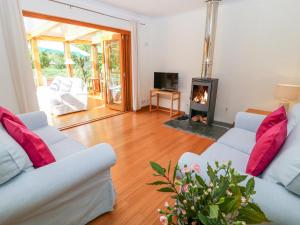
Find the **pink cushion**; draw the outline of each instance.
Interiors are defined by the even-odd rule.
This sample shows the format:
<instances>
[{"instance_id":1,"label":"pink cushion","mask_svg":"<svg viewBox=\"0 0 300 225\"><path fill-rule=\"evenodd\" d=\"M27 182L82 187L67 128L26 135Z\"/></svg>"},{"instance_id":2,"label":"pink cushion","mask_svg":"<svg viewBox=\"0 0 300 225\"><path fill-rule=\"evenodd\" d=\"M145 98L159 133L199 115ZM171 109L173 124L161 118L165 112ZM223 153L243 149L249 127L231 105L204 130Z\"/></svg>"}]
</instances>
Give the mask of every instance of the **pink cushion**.
<instances>
[{"instance_id":1,"label":"pink cushion","mask_svg":"<svg viewBox=\"0 0 300 225\"><path fill-rule=\"evenodd\" d=\"M9 134L11 136L20 144L25 151L32 162L34 167L37 168L44 166L51 163L55 162L55 159L53 155L46 144L35 134L29 130L25 127L7 118L3 118L3 124L5 128Z\"/></svg>"},{"instance_id":2,"label":"pink cushion","mask_svg":"<svg viewBox=\"0 0 300 225\"><path fill-rule=\"evenodd\" d=\"M12 121L14 121L14 122L19 124L25 127L26 127L24 123L14 114L7 109L1 106L0 107L0 122L3 123L3 119L6 118L7 118Z\"/></svg>"},{"instance_id":3,"label":"pink cushion","mask_svg":"<svg viewBox=\"0 0 300 225\"><path fill-rule=\"evenodd\" d=\"M246 173L255 176L259 176L268 166L279 152L286 139L287 135L287 119L286 119L271 128L263 134L254 147L250 155L247 166Z\"/></svg>"},{"instance_id":4,"label":"pink cushion","mask_svg":"<svg viewBox=\"0 0 300 225\"><path fill-rule=\"evenodd\" d=\"M267 116L263 121L258 129L256 133L256 141L258 141L263 134L272 127L282 121L287 119L286 111L283 105L276 110Z\"/></svg>"}]
</instances>

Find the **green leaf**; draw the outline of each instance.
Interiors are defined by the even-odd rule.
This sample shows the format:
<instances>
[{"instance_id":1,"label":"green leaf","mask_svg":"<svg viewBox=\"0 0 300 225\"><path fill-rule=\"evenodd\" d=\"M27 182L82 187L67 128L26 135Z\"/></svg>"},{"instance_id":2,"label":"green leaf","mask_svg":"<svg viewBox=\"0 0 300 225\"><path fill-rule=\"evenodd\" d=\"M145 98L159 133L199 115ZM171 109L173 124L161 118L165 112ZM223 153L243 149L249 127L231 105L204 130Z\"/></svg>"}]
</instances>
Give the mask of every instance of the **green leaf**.
<instances>
[{"instance_id":1,"label":"green leaf","mask_svg":"<svg viewBox=\"0 0 300 225\"><path fill-rule=\"evenodd\" d=\"M167 172L169 175L171 165L171 161L169 161L168 166Z\"/></svg>"},{"instance_id":2,"label":"green leaf","mask_svg":"<svg viewBox=\"0 0 300 225\"><path fill-rule=\"evenodd\" d=\"M176 195L172 195L171 198L174 199L178 199L178 196Z\"/></svg>"},{"instance_id":3,"label":"green leaf","mask_svg":"<svg viewBox=\"0 0 300 225\"><path fill-rule=\"evenodd\" d=\"M174 183L177 173L177 172L179 169L179 167L177 163L174 169L173 176L173 181Z\"/></svg>"},{"instance_id":4,"label":"green leaf","mask_svg":"<svg viewBox=\"0 0 300 225\"><path fill-rule=\"evenodd\" d=\"M155 174L151 174L154 176L162 176L158 174L153 173Z\"/></svg>"},{"instance_id":5,"label":"green leaf","mask_svg":"<svg viewBox=\"0 0 300 225\"><path fill-rule=\"evenodd\" d=\"M174 193L175 192L172 188L168 187L163 187L165 188L161 188L156 191L163 192L167 192Z\"/></svg>"},{"instance_id":6,"label":"green leaf","mask_svg":"<svg viewBox=\"0 0 300 225\"><path fill-rule=\"evenodd\" d=\"M247 181L246 188L246 194L249 195L253 194L255 186L255 181L253 177L251 178Z\"/></svg>"},{"instance_id":7,"label":"green leaf","mask_svg":"<svg viewBox=\"0 0 300 225\"><path fill-rule=\"evenodd\" d=\"M218 188L214 193L213 197L216 199L218 199L225 195L227 188L228 190L229 185L229 181L226 179L227 180L223 180L219 186L219 190Z\"/></svg>"},{"instance_id":8,"label":"green leaf","mask_svg":"<svg viewBox=\"0 0 300 225\"><path fill-rule=\"evenodd\" d=\"M171 224L172 222L172 216L174 215L170 214L166 216L168 220L168 223Z\"/></svg>"},{"instance_id":9,"label":"green leaf","mask_svg":"<svg viewBox=\"0 0 300 225\"><path fill-rule=\"evenodd\" d=\"M198 216L197 214L199 220L200 220L203 225L210 225L210 223L207 217L202 214L203 213L198 212Z\"/></svg>"},{"instance_id":10,"label":"green leaf","mask_svg":"<svg viewBox=\"0 0 300 225\"><path fill-rule=\"evenodd\" d=\"M223 223L217 219L212 219L206 216L200 212L198 212L197 216L201 223L201 224L206 225L224 225L224 223Z\"/></svg>"},{"instance_id":11,"label":"green leaf","mask_svg":"<svg viewBox=\"0 0 300 225\"><path fill-rule=\"evenodd\" d=\"M153 170L155 171L160 175L164 176L165 174L165 169L160 166L160 165L156 163L151 161L150 164Z\"/></svg>"},{"instance_id":12,"label":"green leaf","mask_svg":"<svg viewBox=\"0 0 300 225\"><path fill-rule=\"evenodd\" d=\"M237 218L239 220L244 221L248 224L259 224L265 222L269 222L268 218L266 216L260 208L254 203L248 203L247 206L244 207L240 209L240 212Z\"/></svg>"},{"instance_id":13,"label":"green leaf","mask_svg":"<svg viewBox=\"0 0 300 225\"><path fill-rule=\"evenodd\" d=\"M248 176L246 175L238 175L237 177L236 175L237 183L241 183L242 181L246 180Z\"/></svg>"},{"instance_id":14,"label":"green leaf","mask_svg":"<svg viewBox=\"0 0 300 225\"><path fill-rule=\"evenodd\" d=\"M215 174L212 168L208 163L207 165L207 173L210 178L210 179L213 183L214 177L215 179Z\"/></svg>"},{"instance_id":15,"label":"green leaf","mask_svg":"<svg viewBox=\"0 0 300 225\"><path fill-rule=\"evenodd\" d=\"M195 177L197 181L199 184L200 185L204 188L206 187L206 184L202 177L198 176L200 175L195 174Z\"/></svg>"},{"instance_id":16,"label":"green leaf","mask_svg":"<svg viewBox=\"0 0 300 225\"><path fill-rule=\"evenodd\" d=\"M224 203L220 204L221 211L227 214L233 212L239 208L241 204L241 196L239 195L235 196L233 198L229 198L225 199Z\"/></svg>"},{"instance_id":17,"label":"green leaf","mask_svg":"<svg viewBox=\"0 0 300 225\"><path fill-rule=\"evenodd\" d=\"M223 197L219 199L215 204L219 205L220 204L224 203L225 199L224 197Z\"/></svg>"},{"instance_id":18,"label":"green leaf","mask_svg":"<svg viewBox=\"0 0 300 225\"><path fill-rule=\"evenodd\" d=\"M209 208L209 214L210 218L214 219L218 218L219 210L219 206L217 205L210 205Z\"/></svg>"},{"instance_id":19,"label":"green leaf","mask_svg":"<svg viewBox=\"0 0 300 225\"><path fill-rule=\"evenodd\" d=\"M169 183L162 181L154 181L156 182L148 183L146 184L148 185L158 185L169 184Z\"/></svg>"},{"instance_id":20,"label":"green leaf","mask_svg":"<svg viewBox=\"0 0 300 225\"><path fill-rule=\"evenodd\" d=\"M219 168L219 162L217 161L215 161L215 164L216 168Z\"/></svg>"}]
</instances>

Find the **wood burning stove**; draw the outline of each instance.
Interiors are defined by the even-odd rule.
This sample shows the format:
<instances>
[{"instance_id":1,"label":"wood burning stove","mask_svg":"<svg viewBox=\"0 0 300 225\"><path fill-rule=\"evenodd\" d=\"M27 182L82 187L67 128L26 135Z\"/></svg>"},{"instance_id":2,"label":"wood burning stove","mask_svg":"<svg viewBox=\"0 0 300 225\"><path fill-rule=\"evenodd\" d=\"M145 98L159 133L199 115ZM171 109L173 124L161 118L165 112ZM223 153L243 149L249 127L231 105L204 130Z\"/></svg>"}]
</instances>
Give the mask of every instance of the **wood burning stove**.
<instances>
[{"instance_id":1,"label":"wood burning stove","mask_svg":"<svg viewBox=\"0 0 300 225\"><path fill-rule=\"evenodd\" d=\"M205 124L211 124L214 120L215 107L217 94L218 83L218 79L210 78L193 78L192 81L190 101L190 111L189 116L190 120L197 121L199 121Z\"/></svg>"}]
</instances>

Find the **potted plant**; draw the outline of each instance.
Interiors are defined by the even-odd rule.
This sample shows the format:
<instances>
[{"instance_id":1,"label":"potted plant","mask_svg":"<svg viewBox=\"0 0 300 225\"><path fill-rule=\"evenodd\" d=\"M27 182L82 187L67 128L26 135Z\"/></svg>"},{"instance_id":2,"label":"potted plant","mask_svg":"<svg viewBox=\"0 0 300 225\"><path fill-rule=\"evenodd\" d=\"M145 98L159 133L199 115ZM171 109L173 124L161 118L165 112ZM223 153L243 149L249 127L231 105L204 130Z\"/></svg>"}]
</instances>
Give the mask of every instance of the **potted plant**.
<instances>
[{"instance_id":1,"label":"potted plant","mask_svg":"<svg viewBox=\"0 0 300 225\"><path fill-rule=\"evenodd\" d=\"M158 209L160 215L160 221L165 225L169 224L188 225L233 225L258 224L269 221L258 205L254 203L252 197L255 193L255 181L253 177L249 179L247 175L241 175L235 169L231 167L231 162L221 165L216 161L214 168L208 164L207 167L207 175L208 179L204 180L200 175L200 165L194 164L189 167L185 166L181 169L176 165L173 172L170 171L171 163L169 162L167 169L154 162L150 162L151 167L156 172L152 175L160 179L149 184L150 185L163 186L158 189L159 192L166 192L171 194L171 198L174 199L173 204L166 202L163 209Z\"/></svg>"}]
</instances>

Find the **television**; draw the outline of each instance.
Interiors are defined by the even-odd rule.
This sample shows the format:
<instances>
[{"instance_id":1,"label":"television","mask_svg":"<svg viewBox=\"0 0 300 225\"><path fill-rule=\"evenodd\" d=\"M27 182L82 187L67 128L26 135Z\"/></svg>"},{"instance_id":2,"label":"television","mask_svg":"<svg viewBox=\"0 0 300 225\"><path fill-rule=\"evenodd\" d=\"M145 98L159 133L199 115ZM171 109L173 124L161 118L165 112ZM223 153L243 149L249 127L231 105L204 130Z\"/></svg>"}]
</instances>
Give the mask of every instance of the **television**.
<instances>
[{"instance_id":1,"label":"television","mask_svg":"<svg viewBox=\"0 0 300 225\"><path fill-rule=\"evenodd\" d=\"M154 75L154 88L157 89L165 90L170 91L174 91L178 90L178 73L169 73L159 72L155 72Z\"/></svg>"}]
</instances>

